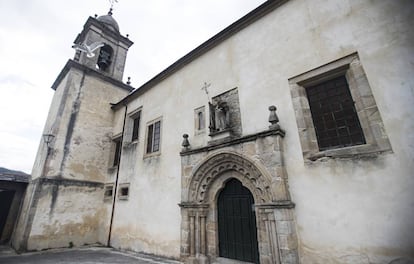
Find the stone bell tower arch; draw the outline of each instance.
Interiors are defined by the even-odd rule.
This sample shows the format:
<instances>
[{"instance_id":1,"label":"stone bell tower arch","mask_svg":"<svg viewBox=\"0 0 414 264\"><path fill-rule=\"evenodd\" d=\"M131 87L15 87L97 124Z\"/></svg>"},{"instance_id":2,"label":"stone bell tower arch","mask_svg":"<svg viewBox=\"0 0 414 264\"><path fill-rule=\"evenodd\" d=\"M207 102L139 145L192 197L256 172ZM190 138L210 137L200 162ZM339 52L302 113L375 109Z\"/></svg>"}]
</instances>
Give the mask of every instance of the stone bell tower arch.
<instances>
[{"instance_id":1,"label":"stone bell tower arch","mask_svg":"<svg viewBox=\"0 0 414 264\"><path fill-rule=\"evenodd\" d=\"M187 263L219 263L224 260L219 248L219 235L217 205L219 195L228 182L234 179L240 182L252 195L254 199L254 207L257 225L257 236L259 252L259 263L269 263L283 264L298 263L297 241L293 210L295 205L291 200L288 188L287 175L283 162L283 144L284 131L278 126L271 126L269 130L204 147L196 149L186 148L181 152L182 160L182 197L180 205L182 218L181 229L181 259Z\"/></svg>"},{"instance_id":2,"label":"stone bell tower arch","mask_svg":"<svg viewBox=\"0 0 414 264\"><path fill-rule=\"evenodd\" d=\"M122 82L128 49L134 43L126 35L126 37L120 34L119 26L112 13L112 9L105 15L97 16L94 18L90 17L85 24L83 30L79 33L74 42L75 45L87 45L89 46L100 43L104 45L94 51L95 56L91 57L88 53L77 50L74 57L74 61L93 69L106 76Z\"/></svg>"}]
</instances>

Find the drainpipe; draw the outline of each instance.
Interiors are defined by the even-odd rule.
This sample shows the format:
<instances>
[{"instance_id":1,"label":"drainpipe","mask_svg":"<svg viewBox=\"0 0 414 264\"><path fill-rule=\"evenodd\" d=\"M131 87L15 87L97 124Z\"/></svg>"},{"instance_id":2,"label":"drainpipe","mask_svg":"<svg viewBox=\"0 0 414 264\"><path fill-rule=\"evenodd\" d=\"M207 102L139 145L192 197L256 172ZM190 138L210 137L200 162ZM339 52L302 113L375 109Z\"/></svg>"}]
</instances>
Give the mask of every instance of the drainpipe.
<instances>
[{"instance_id":1,"label":"drainpipe","mask_svg":"<svg viewBox=\"0 0 414 264\"><path fill-rule=\"evenodd\" d=\"M112 207L111 214L108 237L107 246L110 247L111 237L112 228L116 201L118 187L118 183L121 161L122 154L123 148L123 139L126 121L127 111L127 106L125 103L125 110L123 124L121 137L121 141L120 152L118 158L118 163L115 180Z\"/></svg>"}]
</instances>

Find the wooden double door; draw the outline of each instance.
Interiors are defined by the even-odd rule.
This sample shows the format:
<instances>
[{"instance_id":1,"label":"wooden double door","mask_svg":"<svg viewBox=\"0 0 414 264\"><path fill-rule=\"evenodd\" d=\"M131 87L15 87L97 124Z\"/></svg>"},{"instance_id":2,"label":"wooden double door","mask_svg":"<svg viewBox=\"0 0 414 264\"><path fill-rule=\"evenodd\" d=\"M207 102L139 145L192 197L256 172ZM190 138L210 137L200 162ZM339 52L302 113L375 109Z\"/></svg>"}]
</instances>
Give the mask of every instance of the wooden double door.
<instances>
[{"instance_id":1,"label":"wooden double door","mask_svg":"<svg viewBox=\"0 0 414 264\"><path fill-rule=\"evenodd\" d=\"M241 184L241 182L236 179L231 179L226 183L225 187L220 193L218 197L218 218L219 256L226 258L255 263L259 263L256 219L254 209L254 200L250 191Z\"/></svg>"}]
</instances>

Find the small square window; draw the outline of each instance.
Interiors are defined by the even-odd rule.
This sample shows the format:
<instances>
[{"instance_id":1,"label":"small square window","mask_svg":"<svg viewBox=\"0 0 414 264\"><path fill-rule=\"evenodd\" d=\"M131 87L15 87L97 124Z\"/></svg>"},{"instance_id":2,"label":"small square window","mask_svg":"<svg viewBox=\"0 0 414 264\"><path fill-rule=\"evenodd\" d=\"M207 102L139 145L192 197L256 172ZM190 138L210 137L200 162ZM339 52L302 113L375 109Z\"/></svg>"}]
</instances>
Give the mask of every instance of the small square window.
<instances>
[{"instance_id":1,"label":"small square window","mask_svg":"<svg viewBox=\"0 0 414 264\"><path fill-rule=\"evenodd\" d=\"M119 187L118 194L118 198L121 200L128 200L129 196L129 183L123 183L125 184L120 184Z\"/></svg>"},{"instance_id":2,"label":"small square window","mask_svg":"<svg viewBox=\"0 0 414 264\"><path fill-rule=\"evenodd\" d=\"M148 124L147 129L146 153L147 154L149 154L156 153L160 151L161 137L161 120L158 119Z\"/></svg>"},{"instance_id":3,"label":"small square window","mask_svg":"<svg viewBox=\"0 0 414 264\"><path fill-rule=\"evenodd\" d=\"M113 194L113 184L106 184L104 187L104 201L108 201L112 200Z\"/></svg>"}]
</instances>

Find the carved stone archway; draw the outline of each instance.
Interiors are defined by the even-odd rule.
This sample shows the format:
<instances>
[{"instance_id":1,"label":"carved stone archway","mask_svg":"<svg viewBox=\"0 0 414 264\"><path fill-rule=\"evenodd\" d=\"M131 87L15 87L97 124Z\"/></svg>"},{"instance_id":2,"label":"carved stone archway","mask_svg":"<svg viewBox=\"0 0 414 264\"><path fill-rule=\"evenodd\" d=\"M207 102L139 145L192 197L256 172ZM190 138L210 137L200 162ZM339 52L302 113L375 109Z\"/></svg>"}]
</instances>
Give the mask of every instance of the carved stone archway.
<instances>
[{"instance_id":1,"label":"carved stone archway","mask_svg":"<svg viewBox=\"0 0 414 264\"><path fill-rule=\"evenodd\" d=\"M247 159L247 158L235 153L225 152L224 153L220 153L204 161L194 172L189 185L189 195L188 193L189 202L200 203L206 203L209 199L209 192L213 182L224 173L228 171L235 171L239 173L240 177L237 177L254 195L256 203L268 203L272 201L272 197L270 188L271 184L269 177L265 176L263 172L260 171L255 164Z\"/></svg>"},{"instance_id":2,"label":"carved stone archway","mask_svg":"<svg viewBox=\"0 0 414 264\"><path fill-rule=\"evenodd\" d=\"M271 130L258 135L225 143L222 148L215 147L214 151L207 147L181 153L182 159L182 199L180 204L182 217L181 228L181 258L186 263L220 263L218 238L217 200L220 192L228 181L233 178L241 182L253 195L256 214L257 230L260 263L285 264L298 263L297 242L293 211L294 205L290 200L287 182L287 175L283 165L282 134L277 130Z\"/></svg>"}]
</instances>

